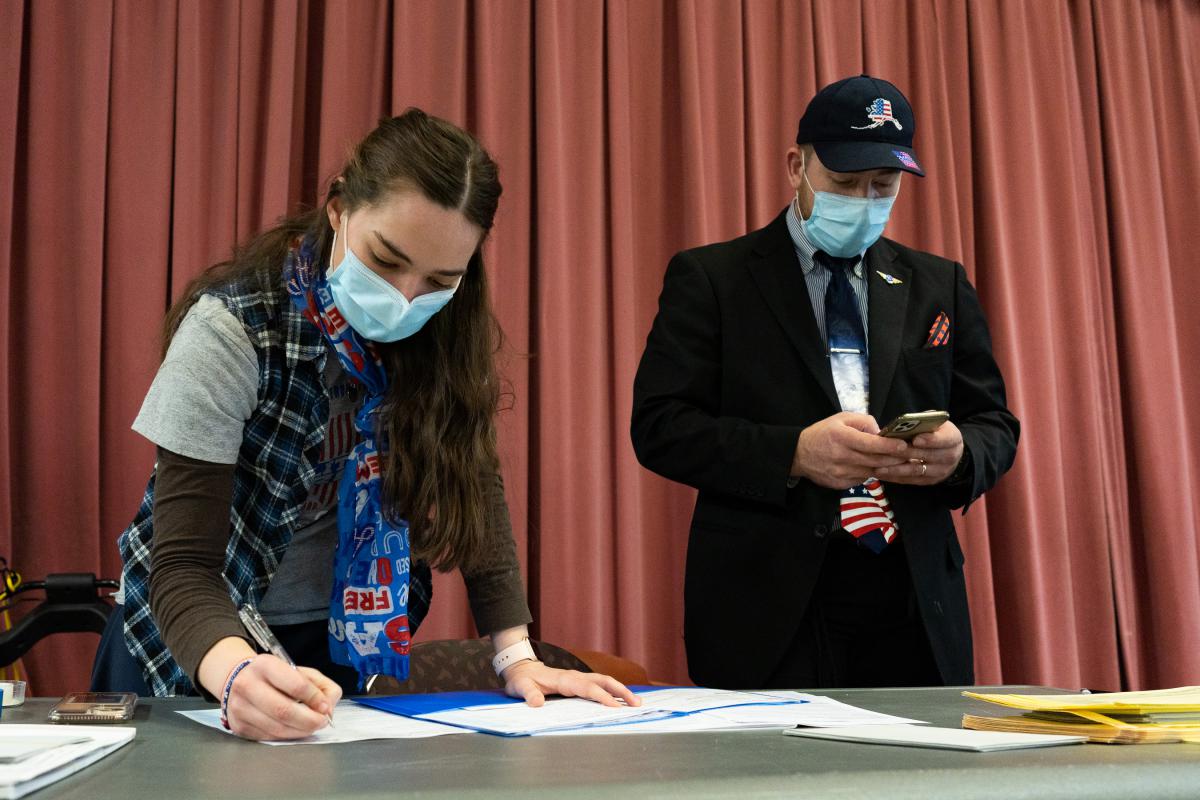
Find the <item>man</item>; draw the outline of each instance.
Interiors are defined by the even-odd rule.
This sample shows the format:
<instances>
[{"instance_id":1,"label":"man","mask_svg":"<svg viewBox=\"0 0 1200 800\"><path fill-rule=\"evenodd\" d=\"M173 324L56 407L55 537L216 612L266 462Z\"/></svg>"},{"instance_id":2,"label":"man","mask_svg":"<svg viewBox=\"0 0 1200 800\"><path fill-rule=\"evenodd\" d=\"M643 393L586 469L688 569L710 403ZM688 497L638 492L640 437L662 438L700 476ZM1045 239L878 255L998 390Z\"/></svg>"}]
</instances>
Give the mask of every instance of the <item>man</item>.
<instances>
[{"instance_id":1,"label":"man","mask_svg":"<svg viewBox=\"0 0 1200 800\"><path fill-rule=\"evenodd\" d=\"M959 543L949 514L989 489L1014 461L1019 425L1006 406L1005 391L976 294L960 265L880 237L905 173L924 176L913 148L914 118L906 97L889 82L861 75L826 86L811 100L786 157L787 176L797 195L770 225L740 238L678 253L668 266L658 312L635 380L632 437L638 458L647 468L699 490L691 527L685 585L685 634L691 678L701 685L735 688L972 684L971 636ZM880 425L901 414L932 409L949 411L949 421L909 442L879 435Z\"/></svg>"}]
</instances>

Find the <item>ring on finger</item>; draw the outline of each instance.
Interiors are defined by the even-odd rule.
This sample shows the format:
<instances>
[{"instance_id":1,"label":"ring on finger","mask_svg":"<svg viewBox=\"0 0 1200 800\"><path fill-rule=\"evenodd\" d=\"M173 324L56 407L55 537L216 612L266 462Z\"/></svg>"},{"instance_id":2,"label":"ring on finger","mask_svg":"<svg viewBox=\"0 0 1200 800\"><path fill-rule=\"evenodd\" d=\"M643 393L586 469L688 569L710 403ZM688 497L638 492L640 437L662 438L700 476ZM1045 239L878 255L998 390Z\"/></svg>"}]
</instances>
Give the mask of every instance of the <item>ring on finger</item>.
<instances>
[{"instance_id":1,"label":"ring on finger","mask_svg":"<svg viewBox=\"0 0 1200 800\"><path fill-rule=\"evenodd\" d=\"M923 477L927 474L927 465L923 460L920 464L921 468L920 476Z\"/></svg>"}]
</instances>

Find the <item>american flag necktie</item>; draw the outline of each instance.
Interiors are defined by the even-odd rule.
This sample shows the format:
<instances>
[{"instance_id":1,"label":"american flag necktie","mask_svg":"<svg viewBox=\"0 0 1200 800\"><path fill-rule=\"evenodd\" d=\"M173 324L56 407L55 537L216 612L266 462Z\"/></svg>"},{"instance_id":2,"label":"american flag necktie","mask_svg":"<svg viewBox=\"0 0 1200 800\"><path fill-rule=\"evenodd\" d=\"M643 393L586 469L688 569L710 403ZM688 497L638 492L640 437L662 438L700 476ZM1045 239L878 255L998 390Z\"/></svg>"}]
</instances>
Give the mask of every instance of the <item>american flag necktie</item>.
<instances>
[{"instance_id":1,"label":"american flag necktie","mask_svg":"<svg viewBox=\"0 0 1200 800\"><path fill-rule=\"evenodd\" d=\"M858 262L858 258L838 258L817 250L813 259L831 273L825 296L826 333L831 360L834 364L835 383L849 361L865 381L867 369L867 351L865 334L855 295L846 274ZM898 535L898 527L880 481L873 477L862 484L844 490L840 499L839 524L861 544L878 554ZM842 401L843 410L866 413L865 396L856 402Z\"/></svg>"}]
</instances>

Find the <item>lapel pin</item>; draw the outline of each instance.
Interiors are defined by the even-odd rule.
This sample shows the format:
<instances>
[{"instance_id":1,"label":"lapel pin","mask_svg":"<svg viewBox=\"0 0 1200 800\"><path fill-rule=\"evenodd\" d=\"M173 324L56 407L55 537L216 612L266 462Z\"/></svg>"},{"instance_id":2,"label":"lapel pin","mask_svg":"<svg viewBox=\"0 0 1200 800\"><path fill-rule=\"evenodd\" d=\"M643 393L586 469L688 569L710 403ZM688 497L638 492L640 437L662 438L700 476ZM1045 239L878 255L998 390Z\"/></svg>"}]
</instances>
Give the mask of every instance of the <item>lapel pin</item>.
<instances>
[{"instance_id":1,"label":"lapel pin","mask_svg":"<svg viewBox=\"0 0 1200 800\"><path fill-rule=\"evenodd\" d=\"M888 285L898 285L904 282L892 275L876 270L876 272Z\"/></svg>"}]
</instances>

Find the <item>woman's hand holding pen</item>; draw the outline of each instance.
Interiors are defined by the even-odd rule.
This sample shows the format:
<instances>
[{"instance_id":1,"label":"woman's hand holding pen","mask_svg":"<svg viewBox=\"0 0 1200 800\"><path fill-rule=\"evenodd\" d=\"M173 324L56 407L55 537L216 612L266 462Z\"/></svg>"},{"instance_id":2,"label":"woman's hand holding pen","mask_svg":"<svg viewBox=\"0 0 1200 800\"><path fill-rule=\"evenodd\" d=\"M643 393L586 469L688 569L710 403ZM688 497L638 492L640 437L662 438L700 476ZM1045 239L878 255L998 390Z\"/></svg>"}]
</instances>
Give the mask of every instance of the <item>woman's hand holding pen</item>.
<instances>
[{"instance_id":1,"label":"woman's hand holding pen","mask_svg":"<svg viewBox=\"0 0 1200 800\"><path fill-rule=\"evenodd\" d=\"M256 654L246 641L238 637L227 637L212 647L201 662L198 676L206 689L220 701L233 669L245 659L252 659L229 685L229 696L226 702L226 717L231 731L242 738L261 740L303 739L328 724L328 717L343 693L338 685L318 671L307 667L294 668L272 654Z\"/></svg>"},{"instance_id":2,"label":"woman's hand holding pen","mask_svg":"<svg viewBox=\"0 0 1200 800\"><path fill-rule=\"evenodd\" d=\"M243 738L272 740L304 738L325 727L342 693L338 685L318 671L307 667L292 667L272 654L258 654L231 685L227 708L227 716L231 730Z\"/></svg>"}]
</instances>

